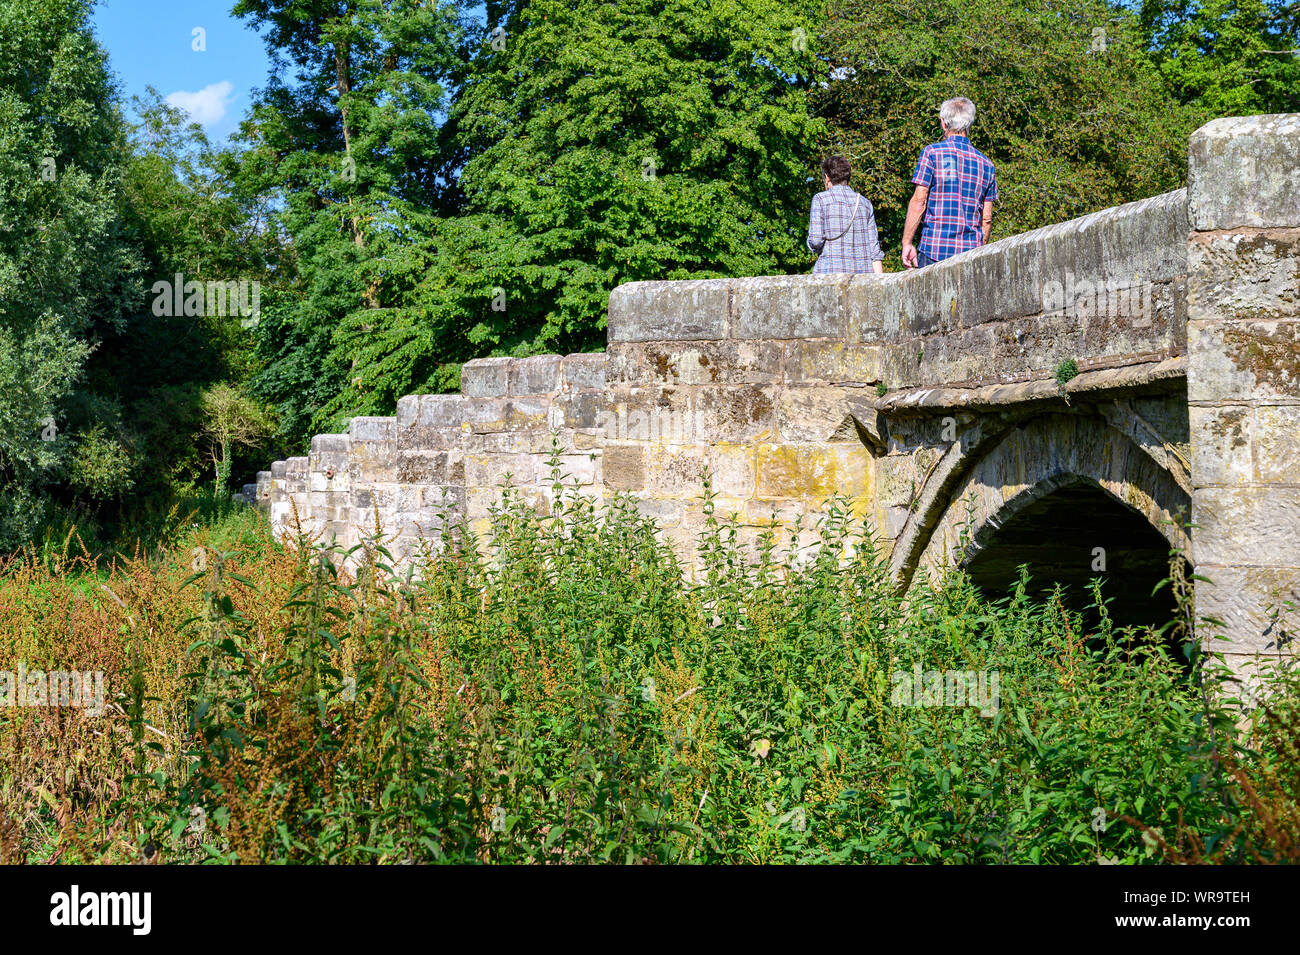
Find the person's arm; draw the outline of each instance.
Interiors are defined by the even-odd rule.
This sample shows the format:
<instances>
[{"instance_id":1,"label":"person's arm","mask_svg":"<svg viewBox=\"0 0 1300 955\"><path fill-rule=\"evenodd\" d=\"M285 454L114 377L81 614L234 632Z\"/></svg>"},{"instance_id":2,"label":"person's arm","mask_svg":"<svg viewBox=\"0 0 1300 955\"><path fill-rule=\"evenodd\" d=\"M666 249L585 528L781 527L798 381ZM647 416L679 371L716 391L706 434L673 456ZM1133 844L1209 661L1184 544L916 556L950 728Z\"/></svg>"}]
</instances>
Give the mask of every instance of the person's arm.
<instances>
[{"instance_id":1,"label":"person's arm","mask_svg":"<svg viewBox=\"0 0 1300 955\"><path fill-rule=\"evenodd\" d=\"M808 249L816 255L820 255L825 242L825 236L822 226L822 214L819 194L813 198L811 206L807 242Z\"/></svg>"},{"instance_id":2,"label":"person's arm","mask_svg":"<svg viewBox=\"0 0 1300 955\"><path fill-rule=\"evenodd\" d=\"M912 181L916 188L909 203L902 240L902 260L905 268L916 268L918 264L917 251L914 242L924 217L928 203L928 194L935 181L935 173L931 147L927 146L921 151Z\"/></svg>"},{"instance_id":3,"label":"person's arm","mask_svg":"<svg viewBox=\"0 0 1300 955\"><path fill-rule=\"evenodd\" d=\"M917 251L913 241L924 216L928 202L929 187L917 185L908 207L903 236L902 249L902 257L903 263L908 269L917 267Z\"/></svg>"},{"instance_id":4,"label":"person's arm","mask_svg":"<svg viewBox=\"0 0 1300 955\"><path fill-rule=\"evenodd\" d=\"M990 241L994 203L998 200L998 194L995 171L990 177L989 183L985 191L982 207L982 227L983 243L986 244Z\"/></svg>"}]
</instances>

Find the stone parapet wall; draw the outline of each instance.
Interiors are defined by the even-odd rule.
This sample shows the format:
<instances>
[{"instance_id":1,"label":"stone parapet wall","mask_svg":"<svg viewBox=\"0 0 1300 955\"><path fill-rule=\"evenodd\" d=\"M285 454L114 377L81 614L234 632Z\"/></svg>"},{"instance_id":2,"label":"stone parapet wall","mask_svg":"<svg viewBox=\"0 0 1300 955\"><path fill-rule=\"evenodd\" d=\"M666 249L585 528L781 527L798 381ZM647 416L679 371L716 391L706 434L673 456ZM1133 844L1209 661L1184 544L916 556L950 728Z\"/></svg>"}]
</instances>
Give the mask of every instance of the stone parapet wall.
<instances>
[{"instance_id":1,"label":"stone parapet wall","mask_svg":"<svg viewBox=\"0 0 1300 955\"><path fill-rule=\"evenodd\" d=\"M499 486L508 474L521 495L544 513L549 509L552 490L548 466L553 434L565 450L559 461L568 480L582 482L599 494L601 447L595 437L597 406L603 398L605 354L494 358L469 362L462 370L462 395L419 395L400 398L394 417L353 417L345 433L315 436L308 456L277 462L244 492L268 513L276 533L299 533L348 548L379 531L398 560L414 556L426 542L436 545L448 523L482 534L488 529L488 507L499 498Z\"/></svg>"},{"instance_id":2,"label":"stone parapet wall","mask_svg":"<svg viewBox=\"0 0 1300 955\"><path fill-rule=\"evenodd\" d=\"M645 367L668 364L677 343L692 342L702 369L679 366L670 370L680 377L726 376L732 372L772 377L779 359L765 342L806 341L785 357L790 379L810 383L884 382L891 389L927 386L963 386L1050 377L1061 360L1074 359L1081 371L1158 360L1184 353L1186 340L1187 192L1180 190L1004 239L923 269L883 275L815 275L623 284L612 293L609 310L609 350L615 363L626 354L624 378L638 378ZM742 351L732 342L755 342Z\"/></svg>"}]
</instances>

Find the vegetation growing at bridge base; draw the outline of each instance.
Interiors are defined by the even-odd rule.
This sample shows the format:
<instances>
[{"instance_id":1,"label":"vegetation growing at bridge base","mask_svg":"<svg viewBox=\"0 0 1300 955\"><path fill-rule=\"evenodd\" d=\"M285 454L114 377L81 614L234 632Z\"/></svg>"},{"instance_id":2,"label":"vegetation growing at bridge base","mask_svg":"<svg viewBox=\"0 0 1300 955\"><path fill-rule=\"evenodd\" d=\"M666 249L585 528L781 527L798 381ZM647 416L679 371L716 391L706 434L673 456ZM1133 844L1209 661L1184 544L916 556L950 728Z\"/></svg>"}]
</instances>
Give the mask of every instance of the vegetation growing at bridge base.
<instances>
[{"instance_id":1,"label":"vegetation growing at bridge base","mask_svg":"<svg viewBox=\"0 0 1300 955\"><path fill-rule=\"evenodd\" d=\"M706 499L699 568L690 575L627 499L600 507L557 481L556 504L542 517L506 490L494 517L494 554L466 534L430 556L419 576L395 571L381 539L353 549L344 574L339 549L301 539L290 549L269 544L257 515L247 510L159 555L58 576L31 554L4 567L0 582L0 658L49 669L104 670L108 693L103 717L58 707L0 708L0 849L5 861L320 862L1013 862L1096 863L1296 861L1300 825L1295 682L1277 677L1271 702L1246 717L1214 685L1214 659L1198 659L1192 677L1160 638L1084 628L1057 600L1035 605L1022 586L1001 602L985 602L959 574L921 584L904 600L894 593L871 541L839 500L821 525L789 543L769 534L750 544ZM974 676L981 696L952 697L952 674Z\"/></svg>"}]
</instances>

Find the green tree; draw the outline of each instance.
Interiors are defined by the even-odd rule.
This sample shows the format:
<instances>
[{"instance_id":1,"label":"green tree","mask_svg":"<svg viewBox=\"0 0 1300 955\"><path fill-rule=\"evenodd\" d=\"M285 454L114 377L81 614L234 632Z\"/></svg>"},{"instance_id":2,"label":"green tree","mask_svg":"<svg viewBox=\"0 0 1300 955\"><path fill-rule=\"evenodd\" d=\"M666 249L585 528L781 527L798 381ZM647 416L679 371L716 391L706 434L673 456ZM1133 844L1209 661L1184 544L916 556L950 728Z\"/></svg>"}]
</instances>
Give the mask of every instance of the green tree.
<instances>
[{"instance_id":1,"label":"green tree","mask_svg":"<svg viewBox=\"0 0 1300 955\"><path fill-rule=\"evenodd\" d=\"M362 329L373 327L385 309L401 307L408 277L395 266L411 241L412 223L438 202L438 123L446 108L446 81L456 64L457 15L451 5L415 0L239 0L233 11L263 33L275 67L237 137L245 148L237 182L244 195L260 197L279 208L274 223L292 242L293 279L282 284L280 296L264 307L257 339L261 370L256 381L257 392L278 404L285 434L298 440L333 423L326 408L359 374L353 367L355 343L335 341L336 328L351 314Z\"/></svg>"},{"instance_id":2,"label":"green tree","mask_svg":"<svg viewBox=\"0 0 1300 955\"><path fill-rule=\"evenodd\" d=\"M201 397L201 406L205 417L204 432L212 444L211 457L215 472L215 488L217 496L224 497L228 492L234 452L237 447L256 448L263 446L275 429L273 416L263 404L245 394L229 383L223 382L206 389Z\"/></svg>"},{"instance_id":3,"label":"green tree","mask_svg":"<svg viewBox=\"0 0 1300 955\"><path fill-rule=\"evenodd\" d=\"M1205 117L1300 111L1300 6L1293 0L1142 0L1139 17L1154 60L1164 80L1179 101L1199 108Z\"/></svg>"},{"instance_id":4,"label":"green tree","mask_svg":"<svg viewBox=\"0 0 1300 955\"><path fill-rule=\"evenodd\" d=\"M0 483L0 547L11 547L26 540L40 523L51 487L60 482L94 495L104 486L84 487L78 480L108 481L108 486L126 487L125 474L106 472L125 467L122 449L98 414L112 415L112 403L93 401L75 391L86 357L105 332L119 326L127 309L141 294L139 257L123 235L119 211L125 138L105 60L89 29L89 0L48 0L37 5L20 0L0 0L0 241Z\"/></svg>"},{"instance_id":5,"label":"green tree","mask_svg":"<svg viewBox=\"0 0 1300 955\"><path fill-rule=\"evenodd\" d=\"M815 145L823 125L809 113L807 92L822 67L812 47L816 24L814 4L753 0L701 4L684 0L627 3L537 1L489 8L489 29L458 93L448 127L450 178L461 201L462 217L441 224L435 235L434 280L450 287L463 325L444 334L462 336L458 352L567 350L599 346L609 292L621 282L806 271L810 261L802 238Z\"/></svg>"},{"instance_id":6,"label":"green tree","mask_svg":"<svg viewBox=\"0 0 1300 955\"><path fill-rule=\"evenodd\" d=\"M1064 0L1028 5L1007 0L940 0L920 5L904 0L838 0L831 10L825 42L834 78L816 97L820 111L834 123L826 148L847 154L855 164L854 185L875 204L884 242L898 250L916 157L923 146L941 138L937 109L943 100L964 94L977 104L977 117L970 139L997 165L1000 200L994 219L994 239L1179 187L1185 179L1187 137L1199 122L1198 115L1169 96L1146 57L1136 17L1101 0Z\"/></svg>"},{"instance_id":7,"label":"green tree","mask_svg":"<svg viewBox=\"0 0 1300 955\"><path fill-rule=\"evenodd\" d=\"M390 243L375 289L378 306L347 311L331 341L326 367L340 371L340 357L350 362L340 390L329 397L316 422L323 424L349 414L386 412L404 392L455 387L460 363L479 354L583 349L600 343L609 291L623 280L777 272L808 266L800 235L808 163L820 125L807 114L807 77L819 64L806 48L812 25L793 8L765 0L719 4L577 3L538 2L488 9L489 21L470 48L474 55L460 73L448 123L429 155L437 157L440 190L434 202L402 208L408 243Z\"/></svg>"},{"instance_id":8,"label":"green tree","mask_svg":"<svg viewBox=\"0 0 1300 955\"><path fill-rule=\"evenodd\" d=\"M201 392L219 380L245 384L256 371L254 318L231 308L198 310L198 314L170 314L154 305L170 296L178 274L184 282L257 282L263 308L275 303L277 291L292 284L292 262L264 197L245 195L237 185L238 157L234 150L213 148L202 129L152 91L134 105L139 119L130 129L130 151L125 165L122 196L124 230L143 256L146 293L117 327L108 330L86 366L87 388L112 397L121 411L122 429L132 447L135 479L132 507L144 500L163 502L200 482L208 469L203 454Z\"/></svg>"}]
</instances>

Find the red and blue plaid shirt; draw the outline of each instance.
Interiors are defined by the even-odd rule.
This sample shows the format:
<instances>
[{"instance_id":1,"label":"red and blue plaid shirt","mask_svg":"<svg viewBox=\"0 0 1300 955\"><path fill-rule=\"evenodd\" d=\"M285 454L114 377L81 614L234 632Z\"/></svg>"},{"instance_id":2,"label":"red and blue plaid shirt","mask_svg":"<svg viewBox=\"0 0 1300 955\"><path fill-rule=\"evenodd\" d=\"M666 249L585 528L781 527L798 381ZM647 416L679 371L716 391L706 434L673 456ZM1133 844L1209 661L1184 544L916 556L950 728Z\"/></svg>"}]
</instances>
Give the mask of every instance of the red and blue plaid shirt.
<instances>
[{"instance_id":1,"label":"red and blue plaid shirt","mask_svg":"<svg viewBox=\"0 0 1300 955\"><path fill-rule=\"evenodd\" d=\"M968 136L951 134L941 142L925 146L920 155L912 183L929 189L927 207L916 248L935 262L983 245L982 218L983 203L998 199L994 165L985 155L971 145Z\"/></svg>"}]
</instances>

